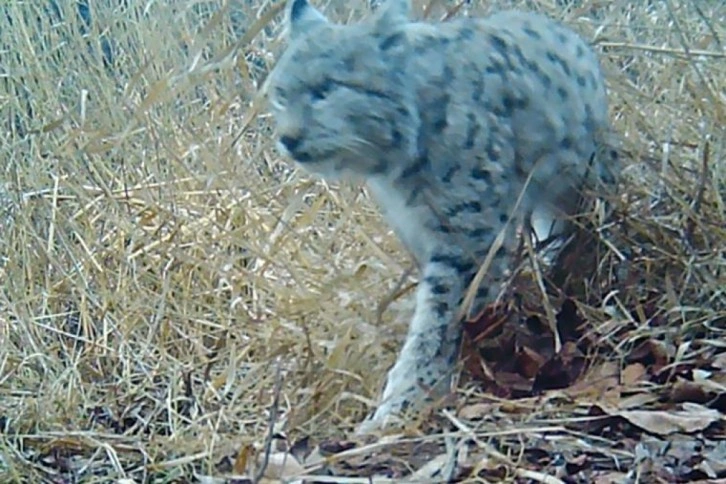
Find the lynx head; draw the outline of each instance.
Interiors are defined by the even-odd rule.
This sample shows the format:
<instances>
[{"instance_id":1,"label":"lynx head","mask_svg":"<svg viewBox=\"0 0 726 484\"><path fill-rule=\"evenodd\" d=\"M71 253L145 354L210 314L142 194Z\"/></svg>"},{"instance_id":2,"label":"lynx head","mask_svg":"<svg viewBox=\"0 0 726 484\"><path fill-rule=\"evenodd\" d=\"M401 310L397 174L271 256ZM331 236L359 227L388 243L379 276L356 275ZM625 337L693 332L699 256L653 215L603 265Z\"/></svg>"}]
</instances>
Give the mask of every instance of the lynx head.
<instances>
[{"instance_id":1,"label":"lynx head","mask_svg":"<svg viewBox=\"0 0 726 484\"><path fill-rule=\"evenodd\" d=\"M270 76L267 90L278 132L280 150L312 172L329 178L364 177L384 171L389 160L414 155L416 148L417 115L410 106L413 95L405 88L400 67L382 47L383 39L393 34L408 22L409 0L389 0L369 22L348 26L332 24L305 0L290 0L287 6L288 47Z\"/></svg>"}]
</instances>

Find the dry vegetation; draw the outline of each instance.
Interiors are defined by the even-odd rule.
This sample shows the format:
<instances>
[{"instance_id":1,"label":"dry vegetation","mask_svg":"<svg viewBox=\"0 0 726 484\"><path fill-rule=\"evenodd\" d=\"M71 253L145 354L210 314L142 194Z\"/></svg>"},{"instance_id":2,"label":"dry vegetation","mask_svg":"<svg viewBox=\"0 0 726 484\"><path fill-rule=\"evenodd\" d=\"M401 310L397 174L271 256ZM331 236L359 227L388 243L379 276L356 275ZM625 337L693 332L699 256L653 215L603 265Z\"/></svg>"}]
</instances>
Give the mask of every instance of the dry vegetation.
<instances>
[{"instance_id":1,"label":"dry vegetation","mask_svg":"<svg viewBox=\"0 0 726 484\"><path fill-rule=\"evenodd\" d=\"M274 151L270 121L255 94L280 49L278 2L223 2L182 1L94 2L95 23L85 34L71 2L62 3L63 19L48 17L41 1L4 0L0 17L0 154L0 482L101 482L125 478L137 482L211 482L234 475L275 481L275 472L326 475L323 482L384 482L412 474L420 482L455 480L474 482L666 482L726 478L726 70L726 7L721 0L583 1L526 0L482 1L471 13L513 5L545 11L568 22L598 45L611 87L613 116L622 140L627 173L612 217L600 221L596 237L574 243L557 270L558 285L544 284L541 263L526 265L505 299L504 318L485 317L468 326L467 369L446 408L380 440L347 441L355 424L369 411L403 337L410 311L411 263L360 187L328 185L294 169ZM365 9L363 1L332 2L338 19L358 18ZM115 59L107 66L100 52L110 47ZM558 323L559 348L546 328ZM445 15L440 4L429 15Z\"/></svg>"}]
</instances>

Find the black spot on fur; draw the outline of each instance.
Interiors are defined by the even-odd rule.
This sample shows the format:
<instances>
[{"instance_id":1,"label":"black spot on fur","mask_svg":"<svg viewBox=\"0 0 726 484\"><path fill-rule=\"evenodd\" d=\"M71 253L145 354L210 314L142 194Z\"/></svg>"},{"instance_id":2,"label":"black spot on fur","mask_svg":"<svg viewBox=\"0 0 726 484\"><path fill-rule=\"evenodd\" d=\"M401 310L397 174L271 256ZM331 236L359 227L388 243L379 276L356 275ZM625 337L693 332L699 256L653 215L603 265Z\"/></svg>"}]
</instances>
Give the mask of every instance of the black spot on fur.
<instances>
[{"instance_id":1,"label":"black spot on fur","mask_svg":"<svg viewBox=\"0 0 726 484\"><path fill-rule=\"evenodd\" d=\"M430 126L436 134L442 133L448 125L447 115L447 111L450 100L448 93L434 100L424 107L424 115L429 117Z\"/></svg>"},{"instance_id":2,"label":"black spot on fur","mask_svg":"<svg viewBox=\"0 0 726 484\"><path fill-rule=\"evenodd\" d=\"M334 82L330 79L326 79L311 88L311 97L313 101L319 101L324 99L331 93L335 86Z\"/></svg>"},{"instance_id":3,"label":"black spot on fur","mask_svg":"<svg viewBox=\"0 0 726 484\"><path fill-rule=\"evenodd\" d=\"M441 283L437 278L432 278L433 280L428 279L424 280L432 287L430 289L432 294L439 295L448 294L451 289L447 284Z\"/></svg>"},{"instance_id":4,"label":"black spot on fur","mask_svg":"<svg viewBox=\"0 0 726 484\"><path fill-rule=\"evenodd\" d=\"M476 214L481 212L482 208L481 204L477 201L473 200L474 201L463 202L455 205L450 208L445 212L448 217L454 217L459 215L462 213Z\"/></svg>"},{"instance_id":5,"label":"black spot on fur","mask_svg":"<svg viewBox=\"0 0 726 484\"><path fill-rule=\"evenodd\" d=\"M452 228L448 225L445 223L441 223L436 226L434 230L440 233L448 234L453 232Z\"/></svg>"},{"instance_id":6,"label":"black spot on fur","mask_svg":"<svg viewBox=\"0 0 726 484\"><path fill-rule=\"evenodd\" d=\"M477 239L490 237L492 234L492 229L488 227L478 227L467 232L468 237Z\"/></svg>"},{"instance_id":7,"label":"black spot on fur","mask_svg":"<svg viewBox=\"0 0 726 484\"><path fill-rule=\"evenodd\" d=\"M372 167L371 172L372 175L379 175L389 171L388 170L389 166L387 162L383 160L378 160L374 166Z\"/></svg>"},{"instance_id":8,"label":"black spot on fur","mask_svg":"<svg viewBox=\"0 0 726 484\"><path fill-rule=\"evenodd\" d=\"M474 167L471 172L471 177L477 180L483 181L489 183L491 182L491 173L485 169L478 167Z\"/></svg>"},{"instance_id":9,"label":"black spot on fur","mask_svg":"<svg viewBox=\"0 0 726 484\"><path fill-rule=\"evenodd\" d=\"M456 41L466 41L470 40L474 38L474 32L471 28L465 27L458 32Z\"/></svg>"},{"instance_id":10,"label":"black spot on fur","mask_svg":"<svg viewBox=\"0 0 726 484\"><path fill-rule=\"evenodd\" d=\"M568 92L567 91L564 87L561 86L557 88L557 92L559 96L563 101L567 100L568 96Z\"/></svg>"},{"instance_id":11,"label":"black spot on fur","mask_svg":"<svg viewBox=\"0 0 726 484\"><path fill-rule=\"evenodd\" d=\"M535 40L539 40L541 39L541 35L530 27L525 27L524 30L525 34L531 38Z\"/></svg>"},{"instance_id":12,"label":"black spot on fur","mask_svg":"<svg viewBox=\"0 0 726 484\"><path fill-rule=\"evenodd\" d=\"M280 142L289 152L294 153L299 146L303 138L299 137L289 136L284 135L280 137Z\"/></svg>"},{"instance_id":13,"label":"black spot on fur","mask_svg":"<svg viewBox=\"0 0 726 484\"><path fill-rule=\"evenodd\" d=\"M519 45L514 45L512 49L520 65L524 66L528 64L528 60L525 56L521 49ZM518 72L520 70L518 65L514 70Z\"/></svg>"},{"instance_id":14,"label":"black spot on fur","mask_svg":"<svg viewBox=\"0 0 726 484\"><path fill-rule=\"evenodd\" d=\"M511 96L505 95L502 99L502 103L506 111L509 113L514 110L514 105L515 101L514 100Z\"/></svg>"},{"instance_id":15,"label":"black spot on fur","mask_svg":"<svg viewBox=\"0 0 726 484\"><path fill-rule=\"evenodd\" d=\"M447 171L442 178L443 182L447 183L451 182L453 176L459 171L460 167L455 165L451 167Z\"/></svg>"},{"instance_id":16,"label":"black spot on fur","mask_svg":"<svg viewBox=\"0 0 726 484\"><path fill-rule=\"evenodd\" d=\"M507 69L514 72L519 72L520 68L512 62L511 53L512 47L501 37L495 34L490 34L490 38L492 45L495 50L501 57L505 64ZM519 57L523 57L520 50L518 55L515 47L515 54ZM504 69L500 66L500 73L503 73Z\"/></svg>"},{"instance_id":17,"label":"black spot on fur","mask_svg":"<svg viewBox=\"0 0 726 484\"><path fill-rule=\"evenodd\" d=\"M294 160L300 163L306 163L312 161L312 157L309 153L305 152L295 152L293 155Z\"/></svg>"},{"instance_id":18,"label":"black spot on fur","mask_svg":"<svg viewBox=\"0 0 726 484\"><path fill-rule=\"evenodd\" d=\"M408 197L406 200L405 204L410 207L415 205L418 203L422 190L423 184L412 184L414 185L410 188L410 192Z\"/></svg>"},{"instance_id":19,"label":"black spot on fur","mask_svg":"<svg viewBox=\"0 0 726 484\"><path fill-rule=\"evenodd\" d=\"M483 96L484 92L484 81L480 76L476 76L473 80L473 89L472 100L476 102L480 102ZM473 73L477 71L472 68Z\"/></svg>"},{"instance_id":20,"label":"black spot on fur","mask_svg":"<svg viewBox=\"0 0 726 484\"><path fill-rule=\"evenodd\" d=\"M571 75L571 70L568 63L563 59L562 59L560 63L561 66L566 75L569 76Z\"/></svg>"},{"instance_id":21,"label":"black spot on fur","mask_svg":"<svg viewBox=\"0 0 726 484\"><path fill-rule=\"evenodd\" d=\"M445 65L443 69L443 79L446 83L454 78L454 73L452 69L449 65Z\"/></svg>"},{"instance_id":22,"label":"black spot on fur","mask_svg":"<svg viewBox=\"0 0 726 484\"><path fill-rule=\"evenodd\" d=\"M587 131L593 131L595 128L595 120L594 120L592 108L590 104L585 104L585 117L584 126Z\"/></svg>"},{"instance_id":23,"label":"black spot on fur","mask_svg":"<svg viewBox=\"0 0 726 484\"><path fill-rule=\"evenodd\" d=\"M489 139L486 148L486 153L489 160L490 161L495 162L499 161L500 157L500 153L499 151L495 146L491 139Z\"/></svg>"},{"instance_id":24,"label":"black spot on fur","mask_svg":"<svg viewBox=\"0 0 726 484\"><path fill-rule=\"evenodd\" d=\"M392 141L391 145L395 148L399 148L402 144L403 140L403 136L401 132L396 128L394 128L391 135L392 137Z\"/></svg>"},{"instance_id":25,"label":"black spot on fur","mask_svg":"<svg viewBox=\"0 0 726 484\"><path fill-rule=\"evenodd\" d=\"M412 164L405 168L401 174L400 178L404 180L415 177L428 168L430 164L430 161L427 156L419 156Z\"/></svg>"},{"instance_id":26,"label":"black spot on fur","mask_svg":"<svg viewBox=\"0 0 726 484\"><path fill-rule=\"evenodd\" d=\"M444 318L447 314L449 311L449 304L445 302L440 302L435 305L434 310L436 313L439 319Z\"/></svg>"},{"instance_id":27,"label":"black spot on fur","mask_svg":"<svg viewBox=\"0 0 726 484\"><path fill-rule=\"evenodd\" d=\"M579 75L576 79L579 86L584 87L586 86L586 80L584 76Z\"/></svg>"},{"instance_id":28,"label":"black spot on fur","mask_svg":"<svg viewBox=\"0 0 726 484\"><path fill-rule=\"evenodd\" d=\"M490 34L489 38L494 48L500 53L504 55L508 55L508 45L506 41L499 36L495 34Z\"/></svg>"},{"instance_id":29,"label":"black spot on fur","mask_svg":"<svg viewBox=\"0 0 726 484\"><path fill-rule=\"evenodd\" d=\"M591 85L593 89L596 89L598 86L598 81L595 75L591 72L589 72L588 75L589 80Z\"/></svg>"},{"instance_id":30,"label":"black spot on fur","mask_svg":"<svg viewBox=\"0 0 726 484\"><path fill-rule=\"evenodd\" d=\"M571 71L568 63L561 57L556 53L552 51L548 51L546 54L547 57L552 63L560 65L560 66L566 75L569 76L571 75Z\"/></svg>"},{"instance_id":31,"label":"black spot on fur","mask_svg":"<svg viewBox=\"0 0 726 484\"><path fill-rule=\"evenodd\" d=\"M490 291L488 287L486 286L479 286L477 289L476 294L476 298L479 299L485 299L489 297Z\"/></svg>"},{"instance_id":32,"label":"black spot on fur","mask_svg":"<svg viewBox=\"0 0 726 484\"><path fill-rule=\"evenodd\" d=\"M464 145L465 149L472 149L475 145L476 139L480 130L480 126L477 120L475 115L472 113L467 113L467 133L465 143Z\"/></svg>"},{"instance_id":33,"label":"black spot on fur","mask_svg":"<svg viewBox=\"0 0 726 484\"><path fill-rule=\"evenodd\" d=\"M379 45L379 49L382 51L386 51L394 48L404 44L406 39L405 34L399 32L388 36L383 39Z\"/></svg>"},{"instance_id":34,"label":"black spot on fur","mask_svg":"<svg viewBox=\"0 0 726 484\"><path fill-rule=\"evenodd\" d=\"M540 77L540 79L543 85L547 88L551 87L552 83L552 81L549 75L542 73Z\"/></svg>"},{"instance_id":35,"label":"black spot on fur","mask_svg":"<svg viewBox=\"0 0 726 484\"><path fill-rule=\"evenodd\" d=\"M440 254L433 254L429 260L429 263L440 264L453 269L460 274L468 273L472 270L473 266L472 262L460 255L446 254L439 253Z\"/></svg>"},{"instance_id":36,"label":"black spot on fur","mask_svg":"<svg viewBox=\"0 0 726 484\"><path fill-rule=\"evenodd\" d=\"M485 69L485 70L488 74L492 74L503 75L503 70L504 72L503 66L499 63L495 61L491 62Z\"/></svg>"}]
</instances>

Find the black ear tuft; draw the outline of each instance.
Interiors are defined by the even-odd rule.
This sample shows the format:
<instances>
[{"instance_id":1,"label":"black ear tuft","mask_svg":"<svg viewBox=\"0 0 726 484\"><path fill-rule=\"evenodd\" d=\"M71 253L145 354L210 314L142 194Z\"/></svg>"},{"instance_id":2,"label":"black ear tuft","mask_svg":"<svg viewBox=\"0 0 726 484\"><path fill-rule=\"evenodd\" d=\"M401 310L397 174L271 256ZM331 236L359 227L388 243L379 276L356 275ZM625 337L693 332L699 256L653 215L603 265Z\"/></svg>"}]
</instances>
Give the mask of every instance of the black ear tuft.
<instances>
[{"instance_id":1,"label":"black ear tuft","mask_svg":"<svg viewBox=\"0 0 726 484\"><path fill-rule=\"evenodd\" d=\"M305 9L309 8L309 4L308 4L307 0L292 0L292 3L290 7L290 21L294 22L300 19L304 14Z\"/></svg>"},{"instance_id":2,"label":"black ear tuft","mask_svg":"<svg viewBox=\"0 0 726 484\"><path fill-rule=\"evenodd\" d=\"M305 35L312 29L322 24L327 23L327 19L324 15L309 4L308 0L289 0L287 7L287 21L289 25L289 32L292 39Z\"/></svg>"}]
</instances>

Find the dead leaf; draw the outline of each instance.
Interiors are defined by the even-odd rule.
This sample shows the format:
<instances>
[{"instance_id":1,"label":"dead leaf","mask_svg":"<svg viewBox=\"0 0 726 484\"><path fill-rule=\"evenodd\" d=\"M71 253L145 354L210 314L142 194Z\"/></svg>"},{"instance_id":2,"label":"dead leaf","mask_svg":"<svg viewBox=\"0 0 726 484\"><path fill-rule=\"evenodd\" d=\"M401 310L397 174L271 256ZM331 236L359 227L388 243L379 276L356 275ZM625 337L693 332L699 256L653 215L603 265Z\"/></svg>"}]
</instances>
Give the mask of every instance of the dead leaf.
<instances>
[{"instance_id":1,"label":"dead leaf","mask_svg":"<svg viewBox=\"0 0 726 484\"><path fill-rule=\"evenodd\" d=\"M619 367L617 363L607 361L602 364L589 369L586 374L565 391L569 396L590 396L593 400L597 400L601 398L606 394L613 393L617 396L620 394Z\"/></svg>"},{"instance_id":2,"label":"dead leaf","mask_svg":"<svg viewBox=\"0 0 726 484\"><path fill-rule=\"evenodd\" d=\"M545 359L538 353L526 346L522 346L515 356L516 362L516 368L521 375L526 378L534 378L545 362Z\"/></svg>"},{"instance_id":3,"label":"dead leaf","mask_svg":"<svg viewBox=\"0 0 726 484\"><path fill-rule=\"evenodd\" d=\"M584 356L573 342L566 342L563 346L560 352L542 366L536 377L532 386L532 391L536 392L544 390L558 389L565 388L571 385L581 373L584 367L585 361Z\"/></svg>"},{"instance_id":4,"label":"dead leaf","mask_svg":"<svg viewBox=\"0 0 726 484\"><path fill-rule=\"evenodd\" d=\"M486 403L475 403L477 404L468 405L461 408L457 414L458 417L465 420L476 420L481 419L492 414L499 406L498 404Z\"/></svg>"},{"instance_id":5,"label":"dead leaf","mask_svg":"<svg viewBox=\"0 0 726 484\"><path fill-rule=\"evenodd\" d=\"M713 367L722 370L726 370L726 352L724 352L717 355L716 355L711 364Z\"/></svg>"},{"instance_id":6,"label":"dead leaf","mask_svg":"<svg viewBox=\"0 0 726 484\"><path fill-rule=\"evenodd\" d=\"M622 484L630 481L626 473L618 472L608 472L604 473L597 473L593 475L593 484Z\"/></svg>"},{"instance_id":7,"label":"dead leaf","mask_svg":"<svg viewBox=\"0 0 726 484\"><path fill-rule=\"evenodd\" d=\"M270 454L264 473L265 478L278 482L281 480L288 482L295 477L304 474L306 470L292 455L284 452L275 452ZM261 453L256 461L258 466L262 465L264 456Z\"/></svg>"},{"instance_id":8,"label":"dead leaf","mask_svg":"<svg viewBox=\"0 0 726 484\"><path fill-rule=\"evenodd\" d=\"M633 408L642 408L659 400L656 394L648 392L641 392L621 399L617 404L617 408L623 410Z\"/></svg>"},{"instance_id":9,"label":"dead leaf","mask_svg":"<svg viewBox=\"0 0 726 484\"><path fill-rule=\"evenodd\" d=\"M700 382L690 381L682 379L678 379L672 387L669 393L670 401L675 403L688 402L692 402L704 404L713 399L717 393L712 392L708 387L710 382L706 380Z\"/></svg>"},{"instance_id":10,"label":"dead leaf","mask_svg":"<svg viewBox=\"0 0 726 484\"><path fill-rule=\"evenodd\" d=\"M666 411L662 410L616 410L605 407L600 407L606 414L622 418L634 425L648 432L663 436L678 433L690 433L702 431L723 418L719 412L697 404L684 404L681 410Z\"/></svg>"},{"instance_id":11,"label":"dead leaf","mask_svg":"<svg viewBox=\"0 0 726 484\"><path fill-rule=\"evenodd\" d=\"M667 346L664 342L651 339L646 339L641 344L634 348L632 352L628 355L627 361L633 363L638 362L650 369L651 373L656 373L666 366L675 354L675 348Z\"/></svg>"},{"instance_id":12,"label":"dead leaf","mask_svg":"<svg viewBox=\"0 0 726 484\"><path fill-rule=\"evenodd\" d=\"M562 304L560 311L556 316L557 323L557 327L563 342L570 341L577 341L582 335L582 329L583 319L579 316L575 302L571 299L566 299Z\"/></svg>"},{"instance_id":13,"label":"dead leaf","mask_svg":"<svg viewBox=\"0 0 726 484\"><path fill-rule=\"evenodd\" d=\"M622 384L627 387L636 386L636 384L644 379L647 373L644 365L640 363L633 363L624 368L621 375Z\"/></svg>"}]
</instances>

